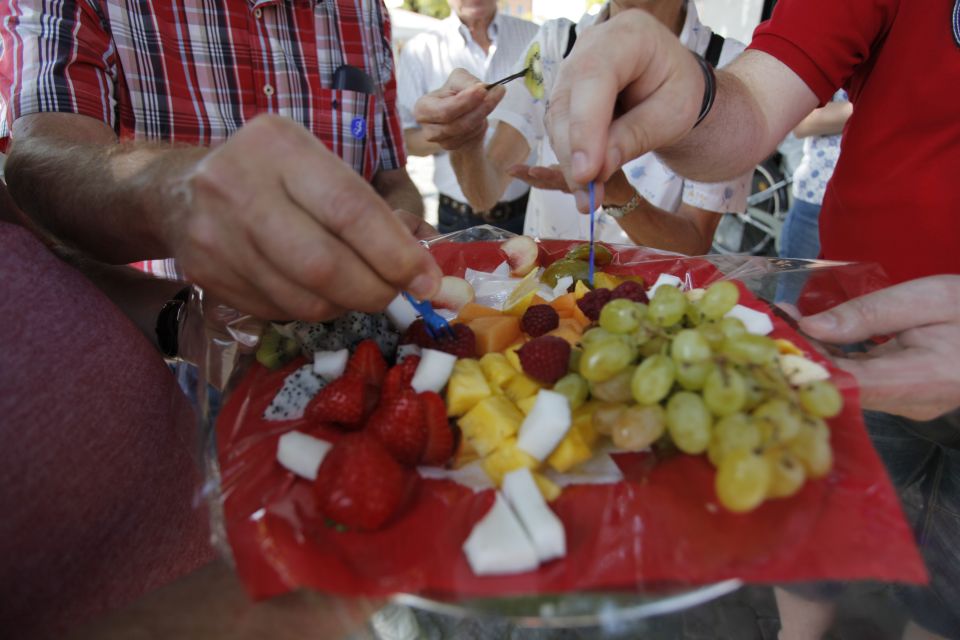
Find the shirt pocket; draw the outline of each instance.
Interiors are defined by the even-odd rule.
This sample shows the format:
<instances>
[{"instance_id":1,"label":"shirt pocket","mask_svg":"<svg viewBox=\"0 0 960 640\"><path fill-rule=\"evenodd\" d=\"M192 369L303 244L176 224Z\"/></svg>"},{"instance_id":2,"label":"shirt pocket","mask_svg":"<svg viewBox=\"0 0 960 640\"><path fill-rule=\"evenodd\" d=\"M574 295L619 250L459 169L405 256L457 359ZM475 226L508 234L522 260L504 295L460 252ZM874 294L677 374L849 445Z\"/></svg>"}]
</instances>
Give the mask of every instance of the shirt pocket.
<instances>
[{"instance_id":1,"label":"shirt pocket","mask_svg":"<svg viewBox=\"0 0 960 640\"><path fill-rule=\"evenodd\" d=\"M379 143L377 134L378 124L376 120L378 103L377 97L372 94L347 90L321 89L318 93L314 133L327 147L368 181L372 179L379 165Z\"/></svg>"}]
</instances>

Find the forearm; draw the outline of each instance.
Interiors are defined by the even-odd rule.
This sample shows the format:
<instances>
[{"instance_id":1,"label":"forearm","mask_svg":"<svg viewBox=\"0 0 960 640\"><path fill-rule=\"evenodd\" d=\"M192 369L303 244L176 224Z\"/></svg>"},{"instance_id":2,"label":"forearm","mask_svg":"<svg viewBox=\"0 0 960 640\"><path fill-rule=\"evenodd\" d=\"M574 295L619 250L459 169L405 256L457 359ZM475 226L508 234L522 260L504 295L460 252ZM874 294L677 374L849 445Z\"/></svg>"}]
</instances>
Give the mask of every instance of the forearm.
<instances>
[{"instance_id":1,"label":"forearm","mask_svg":"<svg viewBox=\"0 0 960 640\"><path fill-rule=\"evenodd\" d=\"M797 125L793 132L796 137L801 138L813 136L829 136L841 134L843 129L853 110L852 102L833 102L813 111Z\"/></svg>"},{"instance_id":2,"label":"forearm","mask_svg":"<svg viewBox=\"0 0 960 640\"><path fill-rule=\"evenodd\" d=\"M423 199L416 186L405 169L379 171L374 177L372 183L375 190L394 210L401 209L422 218L424 214Z\"/></svg>"},{"instance_id":3,"label":"forearm","mask_svg":"<svg viewBox=\"0 0 960 640\"><path fill-rule=\"evenodd\" d=\"M488 158L482 137L460 149L450 152L450 160L461 188L474 210L485 211L493 208L501 198L512 178Z\"/></svg>"},{"instance_id":4,"label":"forearm","mask_svg":"<svg viewBox=\"0 0 960 640\"><path fill-rule=\"evenodd\" d=\"M681 215L663 210L643 199L637 209L618 220L621 227L635 244L690 255L703 255L709 252L712 242L712 230L702 228L692 220Z\"/></svg>"},{"instance_id":5,"label":"forearm","mask_svg":"<svg viewBox=\"0 0 960 640\"><path fill-rule=\"evenodd\" d=\"M416 128L404 129L404 139L407 151L409 155L418 156L429 156L444 152L444 149L439 144L428 141L422 129Z\"/></svg>"},{"instance_id":6,"label":"forearm","mask_svg":"<svg viewBox=\"0 0 960 640\"><path fill-rule=\"evenodd\" d=\"M16 141L6 167L6 176L11 194L23 211L62 241L79 248L100 260L120 264L145 259L166 257L171 254L166 238L171 211L186 209L178 194L177 185L207 150L197 148L137 143L105 145L96 143L66 145L52 138L39 137Z\"/></svg>"},{"instance_id":7,"label":"forearm","mask_svg":"<svg viewBox=\"0 0 960 640\"><path fill-rule=\"evenodd\" d=\"M748 172L771 153L786 135L816 104L816 97L795 74L774 57L748 50L725 70L717 70L717 95L713 108L703 122L675 144L659 149L657 153L671 168L684 177L705 182L720 182ZM793 96L793 100L783 101L783 95Z\"/></svg>"}]
</instances>

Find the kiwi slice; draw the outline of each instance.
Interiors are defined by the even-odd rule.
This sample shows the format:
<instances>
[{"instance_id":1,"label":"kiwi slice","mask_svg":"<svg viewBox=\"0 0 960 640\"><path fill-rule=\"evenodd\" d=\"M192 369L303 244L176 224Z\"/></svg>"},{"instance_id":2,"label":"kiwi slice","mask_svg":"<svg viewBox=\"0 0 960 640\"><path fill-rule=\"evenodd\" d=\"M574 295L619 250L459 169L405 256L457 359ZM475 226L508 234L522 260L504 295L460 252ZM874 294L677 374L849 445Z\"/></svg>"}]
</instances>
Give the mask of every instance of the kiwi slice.
<instances>
[{"instance_id":1,"label":"kiwi slice","mask_svg":"<svg viewBox=\"0 0 960 640\"><path fill-rule=\"evenodd\" d=\"M540 277L541 281L552 288L556 287L559 279L566 276L572 277L575 282L579 280L586 281L589 279L589 264L581 260L567 258L563 258L556 261L546 268Z\"/></svg>"},{"instance_id":2,"label":"kiwi slice","mask_svg":"<svg viewBox=\"0 0 960 640\"><path fill-rule=\"evenodd\" d=\"M277 369L293 359L300 353L300 348L298 343L295 339L284 336L272 327L262 336L256 355L256 360L269 369Z\"/></svg>"},{"instance_id":3,"label":"kiwi slice","mask_svg":"<svg viewBox=\"0 0 960 640\"><path fill-rule=\"evenodd\" d=\"M600 266L608 265L612 262L613 256L610 250L599 243L595 243L594 250L595 265ZM566 254L565 258L585 261L589 259L590 246L589 243L582 243L573 248Z\"/></svg>"},{"instance_id":4,"label":"kiwi slice","mask_svg":"<svg viewBox=\"0 0 960 640\"><path fill-rule=\"evenodd\" d=\"M544 86L543 69L540 46L540 42L534 42L528 50L525 59L526 72L524 76L524 82L526 87L532 96L538 100L543 99L544 95Z\"/></svg>"}]
</instances>

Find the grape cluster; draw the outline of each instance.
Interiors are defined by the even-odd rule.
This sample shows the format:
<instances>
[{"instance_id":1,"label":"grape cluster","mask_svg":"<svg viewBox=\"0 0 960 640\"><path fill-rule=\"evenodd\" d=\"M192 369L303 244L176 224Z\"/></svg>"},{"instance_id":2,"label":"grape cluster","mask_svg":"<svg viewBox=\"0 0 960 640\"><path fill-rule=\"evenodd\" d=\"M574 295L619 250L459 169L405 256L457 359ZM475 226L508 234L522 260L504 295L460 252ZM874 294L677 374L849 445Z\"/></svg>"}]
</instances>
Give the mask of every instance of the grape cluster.
<instances>
[{"instance_id":1,"label":"grape cluster","mask_svg":"<svg viewBox=\"0 0 960 640\"><path fill-rule=\"evenodd\" d=\"M840 413L843 398L830 381L817 380L795 388L780 369L778 343L769 337L751 334L740 320L726 315L739 301L739 288L729 281L713 283L696 301L670 285L659 286L647 305L624 298L612 299L600 311L598 325L584 333L579 348L571 355L571 372L556 383L555 390L568 396L575 409L589 398L601 402L591 418L596 431L609 436L618 448L637 451L667 440L681 452L693 455L705 454L716 469L716 492L721 505L733 512L751 511L765 500L791 496L801 489L807 478L824 477L833 465L829 428L824 420Z\"/></svg>"}]
</instances>

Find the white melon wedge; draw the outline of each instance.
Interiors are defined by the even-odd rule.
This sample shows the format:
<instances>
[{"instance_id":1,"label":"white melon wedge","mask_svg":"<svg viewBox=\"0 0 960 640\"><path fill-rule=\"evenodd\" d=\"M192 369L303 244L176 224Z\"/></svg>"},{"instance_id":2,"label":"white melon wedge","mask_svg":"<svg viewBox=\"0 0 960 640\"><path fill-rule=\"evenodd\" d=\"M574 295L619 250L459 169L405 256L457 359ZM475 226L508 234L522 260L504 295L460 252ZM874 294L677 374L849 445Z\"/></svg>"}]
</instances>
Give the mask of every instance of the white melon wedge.
<instances>
[{"instance_id":1,"label":"white melon wedge","mask_svg":"<svg viewBox=\"0 0 960 640\"><path fill-rule=\"evenodd\" d=\"M566 545L565 532L561 521L546 503L529 469L523 468L505 474L501 491L519 518L537 553L540 562L545 562L555 558L562 557L566 554Z\"/></svg>"},{"instance_id":2,"label":"white melon wedge","mask_svg":"<svg viewBox=\"0 0 960 640\"><path fill-rule=\"evenodd\" d=\"M399 332L404 332L418 317L418 312L406 298L402 294L398 294L385 310L385 313L390 321Z\"/></svg>"},{"instance_id":3,"label":"white melon wedge","mask_svg":"<svg viewBox=\"0 0 960 640\"><path fill-rule=\"evenodd\" d=\"M652 299L657 288L666 285L673 286L682 290L683 280L676 276L662 273L658 277L654 284L648 289L647 293L648 297Z\"/></svg>"},{"instance_id":4,"label":"white melon wedge","mask_svg":"<svg viewBox=\"0 0 960 640\"><path fill-rule=\"evenodd\" d=\"M743 305L736 304L724 317L729 317L736 318L742 321L747 331L752 334L759 335L766 335L772 332L773 328L773 324L770 318L766 313L752 309Z\"/></svg>"},{"instance_id":5,"label":"white melon wedge","mask_svg":"<svg viewBox=\"0 0 960 640\"><path fill-rule=\"evenodd\" d=\"M520 428L517 443L518 447L528 453L539 461L544 460L564 437L571 426L571 414L569 402L565 396L553 391L543 389L538 392L534 407L525 418Z\"/></svg>"},{"instance_id":6,"label":"white melon wedge","mask_svg":"<svg viewBox=\"0 0 960 640\"><path fill-rule=\"evenodd\" d=\"M312 481L316 479L318 470L328 452L332 448L332 444L324 440L296 431L291 431L279 437L277 452L277 460L285 468L297 475Z\"/></svg>"},{"instance_id":7,"label":"white melon wedge","mask_svg":"<svg viewBox=\"0 0 960 640\"><path fill-rule=\"evenodd\" d=\"M313 369L314 373L329 380L333 380L340 377L345 370L350 354L347 348L335 351L319 351L314 354L314 364Z\"/></svg>"},{"instance_id":8,"label":"white melon wedge","mask_svg":"<svg viewBox=\"0 0 960 640\"><path fill-rule=\"evenodd\" d=\"M463 549L471 568L477 576L523 573L537 568L539 563L537 552L519 520L499 491L491 509L474 527L464 544Z\"/></svg>"},{"instance_id":9,"label":"white melon wedge","mask_svg":"<svg viewBox=\"0 0 960 640\"><path fill-rule=\"evenodd\" d=\"M420 355L421 359L411 381L412 388L418 393L426 391L440 392L448 382L457 359L455 355L431 349L423 349Z\"/></svg>"}]
</instances>

